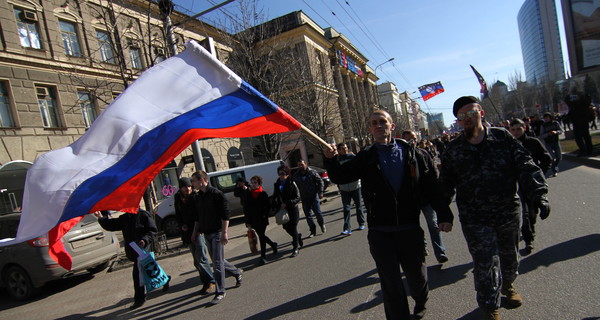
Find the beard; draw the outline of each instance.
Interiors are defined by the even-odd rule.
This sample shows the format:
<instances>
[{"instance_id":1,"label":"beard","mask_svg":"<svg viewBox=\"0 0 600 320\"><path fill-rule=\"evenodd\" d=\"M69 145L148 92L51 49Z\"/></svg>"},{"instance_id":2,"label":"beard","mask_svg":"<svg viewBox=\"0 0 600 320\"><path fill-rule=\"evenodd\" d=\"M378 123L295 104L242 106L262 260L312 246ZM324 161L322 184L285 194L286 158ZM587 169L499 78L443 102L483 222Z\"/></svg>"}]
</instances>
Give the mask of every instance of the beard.
<instances>
[{"instance_id":1,"label":"beard","mask_svg":"<svg viewBox=\"0 0 600 320\"><path fill-rule=\"evenodd\" d=\"M474 135L475 128L474 126L464 127L463 130L464 134L467 139L471 139Z\"/></svg>"}]
</instances>

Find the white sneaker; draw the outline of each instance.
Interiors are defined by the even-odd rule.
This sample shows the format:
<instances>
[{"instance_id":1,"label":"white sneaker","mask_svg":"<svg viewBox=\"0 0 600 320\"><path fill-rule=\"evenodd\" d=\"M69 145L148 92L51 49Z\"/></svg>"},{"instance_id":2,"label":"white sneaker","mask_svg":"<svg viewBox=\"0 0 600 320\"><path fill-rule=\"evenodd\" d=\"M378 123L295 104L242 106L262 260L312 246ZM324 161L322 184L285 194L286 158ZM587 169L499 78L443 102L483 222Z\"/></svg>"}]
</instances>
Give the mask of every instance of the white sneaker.
<instances>
[{"instance_id":1,"label":"white sneaker","mask_svg":"<svg viewBox=\"0 0 600 320\"><path fill-rule=\"evenodd\" d=\"M224 293L222 294L217 294L214 299L210 302L211 305L215 305L221 302L221 301L225 296L226 294Z\"/></svg>"}]
</instances>

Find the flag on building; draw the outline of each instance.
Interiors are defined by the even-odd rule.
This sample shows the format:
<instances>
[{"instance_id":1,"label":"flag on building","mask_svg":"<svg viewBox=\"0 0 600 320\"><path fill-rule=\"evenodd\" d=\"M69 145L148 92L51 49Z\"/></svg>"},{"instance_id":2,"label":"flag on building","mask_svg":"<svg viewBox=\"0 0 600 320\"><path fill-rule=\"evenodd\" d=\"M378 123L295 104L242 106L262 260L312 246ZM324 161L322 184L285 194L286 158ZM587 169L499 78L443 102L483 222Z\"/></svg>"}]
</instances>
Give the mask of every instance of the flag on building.
<instances>
[{"instance_id":1,"label":"flag on building","mask_svg":"<svg viewBox=\"0 0 600 320\"><path fill-rule=\"evenodd\" d=\"M28 240L48 233L50 255L64 267L70 270L72 261L61 242L61 237L86 214L101 210L113 210L136 213L144 191L161 169L197 139L220 137L246 137L285 132L300 129L301 124L235 74L198 44L192 41L186 44L186 50L146 71L105 110L82 137L69 146L49 152L39 157L28 171L25 186L21 219L16 238L0 240L0 246Z\"/></svg>"},{"instance_id":2,"label":"flag on building","mask_svg":"<svg viewBox=\"0 0 600 320\"><path fill-rule=\"evenodd\" d=\"M475 74L479 82L481 87L480 92L482 95L482 99L484 99L488 97L489 95L489 93L486 82L480 73L471 65L470 66Z\"/></svg>"},{"instance_id":3,"label":"flag on building","mask_svg":"<svg viewBox=\"0 0 600 320\"><path fill-rule=\"evenodd\" d=\"M425 101L445 91L440 81L437 82L433 83L424 85L419 87L420 94L422 95L424 101Z\"/></svg>"}]
</instances>

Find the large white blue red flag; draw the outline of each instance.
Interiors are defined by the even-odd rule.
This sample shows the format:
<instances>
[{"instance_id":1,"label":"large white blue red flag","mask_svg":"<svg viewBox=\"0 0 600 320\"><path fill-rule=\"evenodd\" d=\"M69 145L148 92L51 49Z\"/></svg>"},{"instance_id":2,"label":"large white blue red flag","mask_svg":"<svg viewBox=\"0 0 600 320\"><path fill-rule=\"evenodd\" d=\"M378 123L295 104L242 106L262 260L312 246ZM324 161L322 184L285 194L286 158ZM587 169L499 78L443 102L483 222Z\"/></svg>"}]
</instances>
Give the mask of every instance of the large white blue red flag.
<instances>
[{"instance_id":1,"label":"large white blue red flag","mask_svg":"<svg viewBox=\"0 0 600 320\"><path fill-rule=\"evenodd\" d=\"M194 41L186 43L186 50L146 71L105 110L82 137L69 146L49 152L39 157L27 173L21 219L16 238L0 240L0 246L32 239L47 233L50 244L50 254L64 267L70 270L72 262L61 241L62 236L86 214L101 210L114 210L137 213L140 201L145 189L160 170L194 141L201 138L224 137L248 137L300 129L301 124L239 77Z\"/></svg>"}]
</instances>

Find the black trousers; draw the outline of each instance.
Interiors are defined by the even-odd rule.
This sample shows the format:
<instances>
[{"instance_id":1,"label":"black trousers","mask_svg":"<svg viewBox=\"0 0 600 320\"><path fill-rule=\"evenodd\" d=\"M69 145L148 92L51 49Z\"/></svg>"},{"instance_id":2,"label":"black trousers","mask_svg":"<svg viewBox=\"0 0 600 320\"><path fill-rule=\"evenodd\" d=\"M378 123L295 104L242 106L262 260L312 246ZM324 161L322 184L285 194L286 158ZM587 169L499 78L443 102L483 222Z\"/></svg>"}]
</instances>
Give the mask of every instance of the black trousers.
<instances>
[{"instance_id":1,"label":"black trousers","mask_svg":"<svg viewBox=\"0 0 600 320\"><path fill-rule=\"evenodd\" d=\"M411 315L408 303L407 294L402 279L401 268L405 275L410 292L417 305L424 306L428 298L428 288L427 271L425 263L424 232L419 226L407 230L392 232L383 232L370 229L368 235L370 251L375 262L380 279L382 289L386 319L410 319Z\"/></svg>"},{"instance_id":2,"label":"black trousers","mask_svg":"<svg viewBox=\"0 0 600 320\"><path fill-rule=\"evenodd\" d=\"M135 301L144 300L146 299L145 286L144 282L140 282L140 269L139 271L137 260L133 262L133 267L132 274L134 286L134 297Z\"/></svg>"},{"instance_id":3,"label":"black trousers","mask_svg":"<svg viewBox=\"0 0 600 320\"><path fill-rule=\"evenodd\" d=\"M267 225L261 224L259 225L252 225L252 226L256 233L259 239L261 251L261 258L265 258L266 256L266 245L268 244L272 247L274 246L274 242L268 237L267 237L265 233Z\"/></svg>"}]
</instances>

